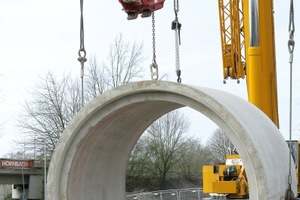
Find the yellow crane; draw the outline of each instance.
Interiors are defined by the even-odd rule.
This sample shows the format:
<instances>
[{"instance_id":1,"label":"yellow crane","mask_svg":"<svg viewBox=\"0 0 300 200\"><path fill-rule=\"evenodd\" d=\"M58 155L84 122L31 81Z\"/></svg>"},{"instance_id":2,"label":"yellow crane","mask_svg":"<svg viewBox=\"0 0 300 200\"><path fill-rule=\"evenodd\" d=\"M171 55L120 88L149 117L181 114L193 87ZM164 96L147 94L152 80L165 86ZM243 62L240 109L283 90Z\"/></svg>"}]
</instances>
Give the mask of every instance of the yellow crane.
<instances>
[{"instance_id":1,"label":"yellow crane","mask_svg":"<svg viewBox=\"0 0 300 200\"><path fill-rule=\"evenodd\" d=\"M218 0L219 6L220 29L222 46L223 68L224 80L229 78L238 80L245 77L247 82L248 100L262 110L274 123L279 128L277 94L277 83L276 70L274 32L273 7L273 0L254 0L250 1L246 0Z\"/></svg>"},{"instance_id":2,"label":"yellow crane","mask_svg":"<svg viewBox=\"0 0 300 200\"><path fill-rule=\"evenodd\" d=\"M221 43L222 51L224 84L228 78L237 80L246 78L248 98L249 101L265 113L274 123L279 128L278 112L277 91L276 63L273 10L273 0L218 0L220 27ZM228 199L243 198L248 198L249 191L246 173L239 155L227 155L225 164L210 166L203 166L203 193L209 193L224 194ZM293 145L295 150L293 155L296 166L300 165L299 159L300 151L300 146L298 141L293 141L288 144ZM290 31L290 39L288 43L290 53L293 51L294 45L293 37L294 26ZM298 183L298 197L299 195L300 187ZM291 0L291 8L294 7ZM300 180L299 173L298 174L298 180ZM290 20L290 26L293 26ZM292 59L291 54L290 63Z\"/></svg>"}]
</instances>

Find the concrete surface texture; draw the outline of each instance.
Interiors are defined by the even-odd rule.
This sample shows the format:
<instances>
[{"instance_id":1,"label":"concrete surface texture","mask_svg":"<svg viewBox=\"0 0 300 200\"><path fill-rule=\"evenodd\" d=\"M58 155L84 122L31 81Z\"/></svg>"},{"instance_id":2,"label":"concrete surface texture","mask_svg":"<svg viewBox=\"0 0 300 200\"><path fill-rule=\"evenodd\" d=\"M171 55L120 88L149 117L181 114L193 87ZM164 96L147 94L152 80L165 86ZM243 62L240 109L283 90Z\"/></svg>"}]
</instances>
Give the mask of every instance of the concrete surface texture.
<instances>
[{"instance_id":1,"label":"concrete surface texture","mask_svg":"<svg viewBox=\"0 0 300 200\"><path fill-rule=\"evenodd\" d=\"M218 125L230 139L237 149L244 163L249 181L250 195L251 200L275 200L283 199L288 185L288 159L289 151L284 139L274 124L260 110L241 98L225 92L213 89L190 86L171 82L159 81L142 81L124 85L109 91L93 100L81 110L63 133L58 144L52 159L48 175L47 194L48 200L80 200L84 199L95 200L117 200L126 199L125 186L126 166L131 151L136 142L147 127L161 116L173 110L186 106L194 109L205 115ZM292 168L293 191L296 191L295 172Z\"/></svg>"}]
</instances>

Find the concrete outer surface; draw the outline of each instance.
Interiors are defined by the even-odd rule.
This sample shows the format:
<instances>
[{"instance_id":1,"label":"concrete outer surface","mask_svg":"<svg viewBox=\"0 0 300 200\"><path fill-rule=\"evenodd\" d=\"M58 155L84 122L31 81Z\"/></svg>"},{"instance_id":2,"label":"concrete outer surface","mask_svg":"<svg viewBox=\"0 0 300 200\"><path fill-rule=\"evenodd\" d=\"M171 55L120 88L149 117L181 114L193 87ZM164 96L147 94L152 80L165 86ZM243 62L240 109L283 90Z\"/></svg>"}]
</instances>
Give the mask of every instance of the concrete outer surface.
<instances>
[{"instance_id":1,"label":"concrete outer surface","mask_svg":"<svg viewBox=\"0 0 300 200\"><path fill-rule=\"evenodd\" d=\"M249 183L251 200L275 200L284 199L285 192L288 187L288 159L289 151L284 139L274 124L258 109L246 101L229 93L213 89L190 86L171 82L159 81L144 81L127 84L113 89L98 97L85 106L75 117L63 133L53 155L48 175L47 192L47 200L80 200L84 199L95 200L120 200L125 199L125 182L127 162L131 151L136 142L147 127L161 116L173 110L186 106L194 109L205 115L213 121L225 132L239 152L245 166ZM293 191L296 191L296 181L294 168L292 169Z\"/></svg>"}]
</instances>

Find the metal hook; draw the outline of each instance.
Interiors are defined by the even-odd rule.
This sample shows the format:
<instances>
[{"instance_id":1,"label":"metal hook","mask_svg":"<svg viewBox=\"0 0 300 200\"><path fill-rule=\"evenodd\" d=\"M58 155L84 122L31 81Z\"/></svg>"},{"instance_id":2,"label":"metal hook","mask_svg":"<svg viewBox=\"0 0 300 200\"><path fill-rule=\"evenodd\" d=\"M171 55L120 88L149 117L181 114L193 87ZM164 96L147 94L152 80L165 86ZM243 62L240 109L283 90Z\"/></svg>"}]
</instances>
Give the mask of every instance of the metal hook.
<instances>
[{"instance_id":1,"label":"metal hook","mask_svg":"<svg viewBox=\"0 0 300 200\"><path fill-rule=\"evenodd\" d=\"M158 80L158 66L156 62L154 60L150 66L151 79L154 80Z\"/></svg>"}]
</instances>

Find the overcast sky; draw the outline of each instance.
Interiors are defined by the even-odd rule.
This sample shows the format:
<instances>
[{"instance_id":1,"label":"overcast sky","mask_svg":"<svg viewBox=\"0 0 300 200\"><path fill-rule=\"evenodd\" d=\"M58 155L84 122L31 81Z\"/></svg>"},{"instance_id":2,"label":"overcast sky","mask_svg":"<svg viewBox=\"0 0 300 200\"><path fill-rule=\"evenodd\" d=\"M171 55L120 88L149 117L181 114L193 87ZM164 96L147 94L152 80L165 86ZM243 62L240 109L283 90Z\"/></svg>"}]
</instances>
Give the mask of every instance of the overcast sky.
<instances>
[{"instance_id":1,"label":"overcast sky","mask_svg":"<svg viewBox=\"0 0 300 200\"><path fill-rule=\"evenodd\" d=\"M22 130L16 129L16 120L19 116L22 109L21 105L29 96L30 91L40 78L50 71L58 76L71 72L73 76L80 76L80 65L77 60L79 45L79 27L80 13L79 0L41 0L7 0L0 3L0 50L1 64L0 89L3 100L0 104L0 122L4 123L3 131L4 135L0 139L0 157L5 154L16 149L13 140L21 136ZM229 80L225 86L222 79L221 46L220 42L217 0L200 1L180 0L179 20L182 24L182 44L180 48L180 55L183 84L190 84L205 87L209 87L227 91L247 100L245 80L241 80L241 84ZM109 45L120 32L126 41L133 42L143 42L144 46L145 65L145 79L150 79L149 67L151 60L152 35L150 18L127 21L126 16L117 0L90 0L84 2L84 13L85 45L88 57L94 55L101 61L106 57ZM288 138L289 94L289 70L287 42L289 36L288 31L289 1L274 0L277 66L279 113L280 117L280 129L285 138ZM164 8L156 12L157 60L160 75L167 74L170 81L176 81L175 69L174 40L174 33L169 26L174 19L173 1L166 0ZM300 49L297 45L300 40L298 29L300 25L300 12L297 0L295 6L295 20L296 26L295 39L296 43L294 60L293 139L300 139L300 133L300 89L299 79L300 69ZM216 127L213 123L194 111L190 111L189 117L194 120L191 130L191 134L205 139Z\"/></svg>"}]
</instances>

